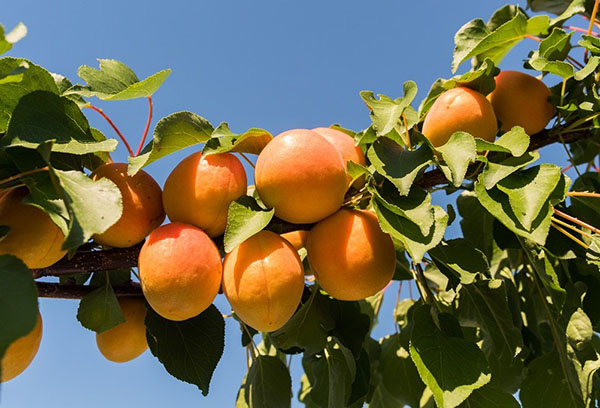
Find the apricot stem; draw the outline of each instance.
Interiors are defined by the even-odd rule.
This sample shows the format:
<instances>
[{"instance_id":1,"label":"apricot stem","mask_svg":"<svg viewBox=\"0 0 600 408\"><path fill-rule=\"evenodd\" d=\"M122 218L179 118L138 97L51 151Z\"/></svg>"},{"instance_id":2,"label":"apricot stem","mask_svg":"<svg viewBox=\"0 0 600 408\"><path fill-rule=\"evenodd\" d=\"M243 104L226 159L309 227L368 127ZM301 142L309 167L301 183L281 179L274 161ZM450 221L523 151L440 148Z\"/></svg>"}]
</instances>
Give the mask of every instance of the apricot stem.
<instances>
[{"instance_id":1,"label":"apricot stem","mask_svg":"<svg viewBox=\"0 0 600 408\"><path fill-rule=\"evenodd\" d=\"M575 217L569 215L555 208L554 209L554 213L558 215L581 226L582 227L586 228L597 234L600 234L600 229L596 228L593 226L582 221Z\"/></svg>"},{"instance_id":2,"label":"apricot stem","mask_svg":"<svg viewBox=\"0 0 600 408\"><path fill-rule=\"evenodd\" d=\"M587 250L588 246L580 240L555 223L551 222L552 227L553 227L566 236L576 243L583 247L583 248Z\"/></svg>"},{"instance_id":3,"label":"apricot stem","mask_svg":"<svg viewBox=\"0 0 600 408\"><path fill-rule=\"evenodd\" d=\"M252 357L253 360L257 358L258 352L257 348L254 342L253 337L250 332L248 328L244 322L240 320L240 323L243 329L248 337L251 343L247 346L250 346L250 350Z\"/></svg>"},{"instance_id":4,"label":"apricot stem","mask_svg":"<svg viewBox=\"0 0 600 408\"><path fill-rule=\"evenodd\" d=\"M579 229L574 226L554 217L552 217L552 221L570 229L576 232L581 235L585 236L591 239L592 235Z\"/></svg>"},{"instance_id":5,"label":"apricot stem","mask_svg":"<svg viewBox=\"0 0 600 408\"><path fill-rule=\"evenodd\" d=\"M142 149L146 139L148 133L152 118L153 114L153 104L151 96L147 97L149 104L149 110L148 117L144 132L142 138L140 142L137 150L135 154L135 156L139 155Z\"/></svg>"},{"instance_id":6,"label":"apricot stem","mask_svg":"<svg viewBox=\"0 0 600 408\"><path fill-rule=\"evenodd\" d=\"M4 179L0 180L0 185L8 183L26 176L34 174L40 172L46 171L49 169L47 165L46 167L40 168L35 169L16 174L16 175L11 176Z\"/></svg>"},{"instance_id":7,"label":"apricot stem","mask_svg":"<svg viewBox=\"0 0 600 408\"><path fill-rule=\"evenodd\" d=\"M590 19L590 21L587 32L588 35L591 35L593 31L594 24L598 10L598 8L600 0L595 0L594 5ZM587 64L588 60L588 49L586 48L584 52L584 60Z\"/></svg>"},{"instance_id":8,"label":"apricot stem","mask_svg":"<svg viewBox=\"0 0 600 408\"><path fill-rule=\"evenodd\" d=\"M243 153L242 152L238 152L241 157L253 168L255 168L255 164Z\"/></svg>"},{"instance_id":9,"label":"apricot stem","mask_svg":"<svg viewBox=\"0 0 600 408\"><path fill-rule=\"evenodd\" d=\"M538 42L539 42L543 41L539 38L532 35L527 34L523 36L526 38L528 38Z\"/></svg>"},{"instance_id":10,"label":"apricot stem","mask_svg":"<svg viewBox=\"0 0 600 408\"><path fill-rule=\"evenodd\" d=\"M578 192L572 191L574 192L569 192L568 191L567 196L574 197L578 197L576 196L583 197L591 197L600 198L600 193L586 192Z\"/></svg>"},{"instance_id":11,"label":"apricot stem","mask_svg":"<svg viewBox=\"0 0 600 408\"><path fill-rule=\"evenodd\" d=\"M88 104L84 106L84 108L88 108L93 110L99 113L109 124L117 134L123 142L125 145L128 151L131 156L134 156L133 152L129 144L121 132L114 123L103 111L103 110L93 105L89 104Z\"/></svg>"},{"instance_id":12,"label":"apricot stem","mask_svg":"<svg viewBox=\"0 0 600 408\"><path fill-rule=\"evenodd\" d=\"M599 36L597 33L593 32L588 32L588 29L586 29L574 26L564 26L564 28L574 31L579 32L598 37Z\"/></svg>"}]
</instances>

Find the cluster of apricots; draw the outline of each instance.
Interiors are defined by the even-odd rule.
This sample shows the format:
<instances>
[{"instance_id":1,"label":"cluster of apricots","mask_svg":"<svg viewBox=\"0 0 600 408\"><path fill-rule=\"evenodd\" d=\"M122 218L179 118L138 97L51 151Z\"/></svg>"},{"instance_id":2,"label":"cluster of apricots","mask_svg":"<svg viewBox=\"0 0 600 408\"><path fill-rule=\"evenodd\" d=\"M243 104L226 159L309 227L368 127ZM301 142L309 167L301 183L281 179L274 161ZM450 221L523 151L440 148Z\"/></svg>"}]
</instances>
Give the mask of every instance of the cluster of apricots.
<instances>
[{"instance_id":1,"label":"cluster of apricots","mask_svg":"<svg viewBox=\"0 0 600 408\"><path fill-rule=\"evenodd\" d=\"M237 316L248 325L260 331L269 332L281 328L297 310L304 289L305 273L298 251L306 249L310 269L321 288L334 298L342 300L360 300L375 294L384 288L392 278L396 263L395 246L390 236L382 232L375 214L370 211L342 207L349 187L361 188L365 179L353 180L347 172L347 160L366 165L364 153L345 132L331 128L289 130L275 137L259 154L255 170L255 189L264 205L274 209L276 217L295 224L315 224L309 231L300 230L280 235L264 230L249 238L223 258L212 239L225 233L229 204L248 192L246 173L240 161L231 153L207 155L194 153L175 166L162 189L144 170L128 177L126 164L108 163L97 168L90 177L95 180L106 178L114 182L122 193L123 213L118 222L94 239L99 244L110 247L131 247L147 238L139 254L138 266L141 285L146 302L161 316L178 322L199 315L213 302L221 287ZM464 131L492 143L498 132L498 120L503 131L521 125L529 135L541 131L553 117L554 109L548 100L551 91L540 80L521 72L503 71L496 78L496 89L487 97L469 88L459 87L446 91L434 102L423 123L422 132L436 146L444 145L455 131ZM0 224L10 227L9 233L0 241L0 254L15 254L31 269L51 266L65 255L62 232L42 210L23 202L27 195L26 189L14 189L0 197ZM127 321L97 336L97 345L102 354L111 361L124 362L137 357L148 347L145 334L145 301L141 298L121 298L120 304ZM7 381L22 372L35 356L41 339L42 321L40 316L34 331L11 344L2 360L1 381ZM166 215L171 223L162 225Z\"/></svg>"}]
</instances>

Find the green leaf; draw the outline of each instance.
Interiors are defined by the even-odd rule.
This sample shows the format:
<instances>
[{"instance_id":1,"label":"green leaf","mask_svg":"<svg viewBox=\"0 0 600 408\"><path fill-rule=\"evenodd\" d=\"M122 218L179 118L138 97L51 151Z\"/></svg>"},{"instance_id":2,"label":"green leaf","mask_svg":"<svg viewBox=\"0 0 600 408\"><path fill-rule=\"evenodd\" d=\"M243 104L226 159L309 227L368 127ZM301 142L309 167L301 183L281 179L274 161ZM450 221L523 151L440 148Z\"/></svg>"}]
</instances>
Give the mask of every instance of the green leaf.
<instances>
[{"instance_id":1,"label":"green leaf","mask_svg":"<svg viewBox=\"0 0 600 408\"><path fill-rule=\"evenodd\" d=\"M129 162L128 175L133 176L143 167L161 158L190 146L205 142L210 139L213 128L211 124L205 119L191 112L184 111L172 114L162 119L157 124L153 136L153 141L144 147L144 148L138 156L129 158Z\"/></svg>"},{"instance_id":2,"label":"green leaf","mask_svg":"<svg viewBox=\"0 0 600 408\"><path fill-rule=\"evenodd\" d=\"M212 305L196 317L182 321L171 321L163 318L149 308L146 318L147 336L149 347L153 355L157 357L171 375L180 380L196 385L206 397L209 391L209 387L212 375L223 353L224 346L225 324L223 317L216 306Z\"/></svg>"},{"instance_id":3,"label":"green leaf","mask_svg":"<svg viewBox=\"0 0 600 408\"><path fill-rule=\"evenodd\" d=\"M546 72L557 75L565 79L570 78L575 75L575 71L573 66L569 63L561 61L550 61L544 57L540 56L538 51L535 51L531 56L529 60L529 64L535 69L539 71Z\"/></svg>"},{"instance_id":4,"label":"green leaf","mask_svg":"<svg viewBox=\"0 0 600 408\"><path fill-rule=\"evenodd\" d=\"M290 374L288 368L279 358L266 355L259 355L253 362L240 390L240 399L243 395L244 402L236 405L237 407L244 406L255 408L280 408L291 407L291 399L292 395Z\"/></svg>"},{"instance_id":5,"label":"green leaf","mask_svg":"<svg viewBox=\"0 0 600 408\"><path fill-rule=\"evenodd\" d=\"M410 106L418 91L416 83L412 81L408 81L404 83L404 96L396 99L392 99L384 95L378 95L379 99L370 91L361 91L360 95L364 102L371 109L371 117L375 131L380 136L390 133L397 125L400 120L406 108Z\"/></svg>"},{"instance_id":6,"label":"green leaf","mask_svg":"<svg viewBox=\"0 0 600 408\"><path fill-rule=\"evenodd\" d=\"M227 219L227 224L224 237L224 244L225 252L229 253L247 239L264 229L269 223L273 217L274 213L274 209L265 209L260 206L254 197L248 196L242 196L230 204Z\"/></svg>"},{"instance_id":7,"label":"green leaf","mask_svg":"<svg viewBox=\"0 0 600 408\"><path fill-rule=\"evenodd\" d=\"M425 387L413 362L410 357L408 349L408 344L400 338L404 335L397 334L387 336L380 340L381 350L377 371L380 376L381 380L376 386L373 397L369 406L371 408L391 406L395 407L408 406L418 408L420 399Z\"/></svg>"},{"instance_id":8,"label":"green leaf","mask_svg":"<svg viewBox=\"0 0 600 408\"><path fill-rule=\"evenodd\" d=\"M36 325L38 312L37 290L31 273L24 263L19 259L10 255L0 255L0 324L2 328L0 331L0 360L9 346L9 345L19 338L23 337L32 331Z\"/></svg>"},{"instance_id":9,"label":"green leaf","mask_svg":"<svg viewBox=\"0 0 600 408\"><path fill-rule=\"evenodd\" d=\"M431 148L425 143L415 151L405 150L399 147L395 148L390 148L390 142L379 139L372 145L367 154L370 161L377 172L386 178L395 185L401 195L405 196L409 194L410 189L419 172L433 162L433 156Z\"/></svg>"},{"instance_id":10,"label":"green leaf","mask_svg":"<svg viewBox=\"0 0 600 408\"><path fill-rule=\"evenodd\" d=\"M0 27L0 55L12 49L13 44L19 41L26 36L27 32L26 26L22 23L18 23L9 33L5 33L4 28L1 24Z\"/></svg>"},{"instance_id":11,"label":"green leaf","mask_svg":"<svg viewBox=\"0 0 600 408\"><path fill-rule=\"evenodd\" d=\"M241 134L234 134L229 128L227 123L223 122L215 129L202 151L203 155L209 155L213 154L231 152L248 153L258 155L262 150L273 138L272 134L263 129L252 128Z\"/></svg>"},{"instance_id":12,"label":"green leaf","mask_svg":"<svg viewBox=\"0 0 600 408\"><path fill-rule=\"evenodd\" d=\"M517 171L528 166L539 159L539 152L530 152L518 157L512 157L505 158L499 155L488 159L484 170L482 173L482 181L486 189L491 189L500 181Z\"/></svg>"},{"instance_id":13,"label":"green leaf","mask_svg":"<svg viewBox=\"0 0 600 408\"><path fill-rule=\"evenodd\" d=\"M579 386L576 372L572 364L568 366L567 379L560 368L561 364L559 356L556 350L534 359L528 366L528 373L523 382L519 396L524 408L584 408L584 404Z\"/></svg>"},{"instance_id":14,"label":"green leaf","mask_svg":"<svg viewBox=\"0 0 600 408\"><path fill-rule=\"evenodd\" d=\"M568 55L571 48L571 38L574 32L567 33L562 29L558 28L554 28L549 36L541 41L539 47L539 55L549 61L564 60Z\"/></svg>"},{"instance_id":15,"label":"green leaf","mask_svg":"<svg viewBox=\"0 0 600 408\"><path fill-rule=\"evenodd\" d=\"M122 312L117 298L111 286L107 283L84 296L80 302L77 314L77 318L83 327L96 332L101 333L110 329L121 323L125 322L125 318Z\"/></svg>"},{"instance_id":16,"label":"green leaf","mask_svg":"<svg viewBox=\"0 0 600 408\"><path fill-rule=\"evenodd\" d=\"M53 140L52 151L80 155L97 152L107 152L114 151L118 143L115 139L97 140L92 133L87 120L75 102L47 91L36 91L22 97L14 109L6 134L0 141L0 147L10 147L19 146L36 150L42 143Z\"/></svg>"},{"instance_id":17,"label":"green leaf","mask_svg":"<svg viewBox=\"0 0 600 408\"><path fill-rule=\"evenodd\" d=\"M475 158L477 154L476 147L476 143L473 137L469 133L463 132L455 132L450 138L446 144L437 148L436 151L440 153L444 163L440 167L445 176L455 187L459 187L462 183L467 171L468 166Z\"/></svg>"},{"instance_id":18,"label":"green leaf","mask_svg":"<svg viewBox=\"0 0 600 408\"><path fill-rule=\"evenodd\" d=\"M564 304L567 294L564 288L561 287L558 276L545 251L539 249L532 243L522 239L518 239L531 265L545 288L553 299L553 303L558 307L560 307Z\"/></svg>"},{"instance_id":19,"label":"green leaf","mask_svg":"<svg viewBox=\"0 0 600 408\"><path fill-rule=\"evenodd\" d=\"M468 59L474 57L481 59L489 58L497 65L501 62L504 56L527 35L538 35L547 31L550 23L548 16L536 16L529 19L522 13L518 12L513 18L492 31L480 20L475 20L462 27L455 38L456 45L452 67L452 71L455 72L459 65Z\"/></svg>"},{"instance_id":20,"label":"green leaf","mask_svg":"<svg viewBox=\"0 0 600 408\"><path fill-rule=\"evenodd\" d=\"M47 71L39 66L34 64L27 60L15 58L6 57L0 59L0 74L4 75L13 73L17 70L21 69L26 65L27 69L21 72L22 78L17 82L0 83L0 132L5 132L12 113L22 97L34 91L47 91L58 95L58 88L51 74Z\"/></svg>"},{"instance_id":21,"label":"green leaf","mask_svg":"<svg viewBox=\"0 0 600 408\"><path fill-rule=\"evenodd\" d=\"M530 230L534 221L540 213L558 184L562 179L561 169L557 165L543 164L531 168L514 173L510 176L503 179L497 185L498 189L508 195L510 204L516 217L525 229Z\"/></svg>"},{"instance_id":22,"label":"green leaf","mask_svg":"<svg viewBox=\"0 0 600 408\"><path fill-rule=\"evenodd\" d=\"M415 263L421 262L424 254L429 250L439 244L443 238L448 219L448 215L440 206L434 206L434 224L427 235L422 234L419 226L403 217L396 214L388 209L375 197L371 202L379 220L380 225L383 231L389 234L396 240L400 241L406 249Z\"/></svg>"},{"instance_id":23,"label":"green leaf","mask_svg":"<svg viewBox=\"0 0 600 408\"><path fill-rule=\"evenodd\" d=\"M78 71L78 75L89 85L86 87L76 86L65 92L65 95L74 94L78 94L85 97L91 97L95 96L103 100L123 100L146 97L151 97L167 78L172 73L170 69L157 72L142 81L139 80L134 72L127 66L120 61L105 59L99 59L100 70L92 68L88 66L81 66Z\"/></svg>"},{"instance_id":24,"label":"green leaf","mask_svg":"<svg viewBox=\"0 0 600 408\"><path fill-rule=\"evenodd\" d=\"M487 191L483 184L481 175L475 186L475 191L478 199L482 206L510 230L516 234L531 240L541 245L545 243L550 226L550 219L553 213L553 205L563 200L566 193L566 187L569 183L563 174L554 190L543 204L537 216L531 223L531 229L525 228L521 223L520 219L530 219L531 213L521 213L518 218L515 214L508 196L495 187ZM527 211L535 211L536 205L536 198L529 195L527 203L515 203L516 208L523 208ZM540 189L534 185L531 186L531 193L535 192L541 194L545 194L544 189L545 182L542 181ZM514 185L508 184L509 187L514 187L518 187L518 177ZM507 180L515 176L515 173L502 181ZM527 189L525 188L522 193L527 194ZM507 192L512 190L510 188L506 188ZM514 195L513 201L517 200Z\"/></svg>"},{"instance_id":25,"label":"green leaf","mask_svg":"<svg viewBox=\"0 0 600 408\"><path fill-rule=\"evenodd\" d=\"M461 338L449 335L438 327L432 316L432 308L428 305L422 305L415 310L413 315L414 323L410 344L410 354L424 383L430 388L433 393L438 408L454 408L467 399L472 392L488 383L491 378L490 371L484 355L477 345ZM438 315L440 319L450 319L449 323L452 325L450 315Z\"/></svg>"},{"instance_id":26,"label":"green leaf","mask_svg":"<svg viewBox=\"0 0 600 408\"><path fill-rule=\"evenodd\" d=\"M468 284L474 282L478 275L484 276L488 275L489 266L486 257L482 252L475 248L465 239L459 238L440 243L436 247L429 250L429 254L434 262L440 270L447 269L457 276L462 284Z\"/></svg>"},{"instance_id":27,"label":"green leaf","mask_svg":"<svg viewBox=\"0 0 600 408\"><path fill-rule=\"evenodd\" d=\"M520 408L519 402L509 393L500 389L487 385L479 389L475 390L465 402L458 407L460 408Z\"/></svg>"},{"instance_id":28,"label":"green leaf","mask_svg":"<svg viewBox=\"0 0 600 408\"><path fill-rule=\"evenodd\" d=\"M86 242L95 234L101 234L118 221L122 214L122 200L120 191L115 183L107 179L93 181L82 172L54 170L56 186L62 189L64 201L70 215L69 232L63 245L64 250L74 248Z\"/></svg>"},{"instance_id":29,"label":"green leaf","mask_svg":"<svg viewBox=\"0 0 600 408\"><path fill-rule=\"evenodd\" d=\"M461 216L460 225L464 238L470 242L473 246L483 252L488 258L491 258L493 247L493 224L494 218L478 201L476 196L473 192L467 191L461 194L457 200L457 208Z\"/></svg>"},{"instance_id":30,"label":"green leaf","mask_svg":"<svg viewBox=\"0 0 600 408\"><path fill-rule=\"evenodd\" d=\"M496 279L477 282L462 286L459 291L458 310L458 316L463 326L479 328L482 333L482 349L489 363L492 375L490 384L512 394L519 388L523 370L523 362L520 355L524 346L520 328L515 325L509 307L506 287L504 281Z\"/></svg>"},{"instance_id":31,"label":"green leaf","mask_svg":"<svg viewBox=\"0 0 600 408\"><path fill-rule=\"evenodd\" d=\"M327 297L320 293L318 287L313 286L311 295L307 301L302 303L297 311L283 327L269 334L270 339L276 347L282 350L289 350L297 347L304 350L305 354L314 354L322 351L325 347L329 332L334 328L335 323L330 313Z\"/></svg>"},{"instance_id":32,"label":"green leaf","mask_svg":"<svg viewBox=\"0 0 600 408\"><path fill-rule=\"evenodd\" d=\"M515 126L509 131L505 133L492 143L483 140L479 138L475 139L478 152L487 150L508 153L516 157L521 156L526 152L530 142L530 137L527 135L522 127Z\"/></svg>"},{"instance_id":33,"label":"green leaf","mask_svg":"<svg viewBox=\"0 0 600 408\"><path fill-rule=\"evenodd\" d=\"M586 9L585 6L586 0L527 0L532 10L537 11L544 10L556 14L560 14L550 22L551 26L557 26L579 13L585 13Z\"/></svg>"},{"instance_id":34,"label":"green leaf","mask_svg":"<svg viewBox=\"0 0 600 408\"><path fill-rule=\"evenodd\" d=\"M383 184L379 187L374 187L370 186L369 190L373 196L377 198L378 202L395 214L399 215L418 226L423 235L428 235L435 221L434 216L434 209L431 203L431 195L426 191L414 185L407 196L399 196L396 188L388 181L384 180Z\"/></svg>"},{"instance_id":35,"label":"green leaf","mask_svg":"<svg viewBox=\"0 0 600 408\"><path fill-rule=\"evenodd\" d=\"M330 408L347 408L350 397L352 384L356 373L356 364L351 352L344 346L332 340L328 343L324 352L322 355L304 356L302 361L306 376L307 388L304 392L301 401L306 403L308 400L308 406L313 406L318 407L322 406Z\"/></svg>"}]
</instances>

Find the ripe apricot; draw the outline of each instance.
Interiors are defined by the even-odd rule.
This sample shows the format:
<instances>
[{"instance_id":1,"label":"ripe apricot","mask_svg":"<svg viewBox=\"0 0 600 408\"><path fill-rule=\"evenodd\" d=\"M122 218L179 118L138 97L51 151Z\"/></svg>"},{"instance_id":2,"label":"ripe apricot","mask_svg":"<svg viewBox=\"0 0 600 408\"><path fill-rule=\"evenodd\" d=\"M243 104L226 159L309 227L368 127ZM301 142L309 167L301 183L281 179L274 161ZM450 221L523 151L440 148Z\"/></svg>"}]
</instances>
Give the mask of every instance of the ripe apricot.
<instances>
[{"instance_id":1,"label":"ripe apricot","mask_svg":"<svg viewBox=\"0 0 600 408\"><path fill-rule=\"evenodd\" d=\"M435 147L443 146L456 131L463 131L469 133L474 137L493 142L498 131L497 120L491 104L484 95L466 87L457 87L444 92L435 101L427 114L423 125L422 132Z\"/></svg>"},{"instance_id":2,"label":"ripe apricot","mask_svg":"<svg viewBox=\"0 0 600 408\"><path fill-rule=\"evenodd\" d=\"M196 226L204 230L209 236L214 237L224 233L227 221L227 214L230 203L246 193L247 185L246 174L242 165L236 157L228 153L203 156L200 151L189 156L176 166L165 182L163 196L163 203L167 214L172 222L182 222Z\"/></svg>"},{"instance_id":3,"label":"ripe apricot","mask_svg":"<svg viewBox=\"0 0 600 408\"><path fill-rule=\"evenodd\" d=\"M9 381L20 374L30 365L38 351L42 337L43 325L41 316L38 310L37 323L31 332L24 336L19 338L9 345L0 363L0 383Z\"/></svg>"},{"instance_id":4,"label":"ripe apricot","mask_svg":"<svg viewBox=\"0 0 600 408\"><path fill-rule=\"evenodd\" d=\"M296 129L284 132L273 139L260 154L256 164L255 175L256 189L262 201L269 207L275 209L275 216L293 223L311 223L316 222L335 212L342 205L348 182L345 164L337 148L316 132L305 129Z\"/></svg>"},{"instance_id":5,"label":"ripe apricot","mask_svg":"<svg viewBox=\"0 0 600 408\"><path fill-rule=\"evenodd\" d=\"M342 131L331 128L319 127L321 128L314 128L313 130L330 142L341 154L345 164L347 165L347 161L352 161L358 164L365 165L366 161L365 157L360 147L355 145L352 137ZM365 180L363 176L353 183L353 187L358 188L363 187ZM348 182L352 181L352 177L348 174Z\"/></svg>"},{"instance_id":6,"label":"ripe apricot","mask_svg":"<svg viewBox=\"0 0 600 408\"><path fill-rule=\"evenodd\" d=\"M261 231L244 242L225 257L223 277L223 290L233 309L242 321L259 331L268 332L279 329L289 320L296 310L300 302L304 286L304 274L302 264L296 251L289 242L272 232L268 231Z\"/></svg>"},{"instance_id":7,"label":"ripe apricot","mask_svg":"<svg viewBox=\"0 0 600 408\"><path fill-rule=\"evenodd\" d=\"M376 216L369 211L342 209L319 223L309 232L307 243L308 260L317 281L332 297L342 300L360 300L375 294L386 286L392 278L395 269L396 259L394 246L391 237L383 232L380 227Z\"/></svg>"},{"instance_id":8,"label":"ripe apricot","mask_svg":"<svg viewBox=\"0 0 600 408\"><path fill-rule=\"evenodd\" d=\"M285 239L298 251L306 246L306 240L308 236L309 231L305 230L296 230L298 231L293 231L286 233L281 234L280 236Z\"/></svg>"},{"instance_id":9,"label":"ripe apricot","mask_svg":"<svg viewBox=\"0 0 600 408\"><path fill-rule=\"evenodd\" d=\"M138 265L141 285L145 298L153 309L164 318L177 321L185 320L198 315L206 309L214 300L219 290L222 277L222 266L220 253L214 243L205 232L194 226L175 222L159 227L151 233L141 249L138 261Z\"/></svg>"},{"instance_id":10,"label":"ripe apricot","mask_svg":"<svg viewBox=\"0 0 600 408\"><path fill-rule=\"evenodd\" d=\"M143 353L148 347L146 336L145 318L146 314L145 302L143 298L120 298L119 303L125 318L124 322L104 332L96 334L96 340L98 348L104 357L110 361L119 363L131 361Z\"/></svg>"},{"instance_id":11,"label":"ripe apricot","mask_svg":"<svg viewBox=\"0 0 600 408\"><path fill-rule=\"evenodd\" d=\"M60 229L45 212L34 206L25 204L21 201L29 194L26 188L20 188L7 192L0 200L0 225L10 227L9 233L0 240L0 255L11 254L21 259L30 269L49 267L62 258L66 253L62 248L65 237Z\"/></svg>"},{"instance_id":12,"label":"ripe apricot","mask_svg":"<svg viewBox=\"0 0 600 408\"><path fill-rule=\"evenodd\" d=\"M491 103L498 119L501 123L501 129L506 132L516 126L522 126L527 134L532 135L544 129L554 115L554 107L547 99L552 95L547 86L540 80L523 72L506 70L500 73L496 78L496 89L488 95L488 99Z\"/></svg>"},{"instance_id":13,"label":"ripe apricot","mask_svg":"<svg viewBox=\"0 0 600 408\"><path fill-rule=\"evenodd\" d=\"M164 221L165 213L162 204L162 192L158 183L145 171L141 170L133 176L127 176L127 163L108 163L100 166L94 170L91 176L94 181L105 178L115 183L119 189L122 196L123 212L120 219L106 231L94 236L94 240L100 244L112 247L124 248L132 246L142 241L147 235Z\"/></svg>"}]
</instances>

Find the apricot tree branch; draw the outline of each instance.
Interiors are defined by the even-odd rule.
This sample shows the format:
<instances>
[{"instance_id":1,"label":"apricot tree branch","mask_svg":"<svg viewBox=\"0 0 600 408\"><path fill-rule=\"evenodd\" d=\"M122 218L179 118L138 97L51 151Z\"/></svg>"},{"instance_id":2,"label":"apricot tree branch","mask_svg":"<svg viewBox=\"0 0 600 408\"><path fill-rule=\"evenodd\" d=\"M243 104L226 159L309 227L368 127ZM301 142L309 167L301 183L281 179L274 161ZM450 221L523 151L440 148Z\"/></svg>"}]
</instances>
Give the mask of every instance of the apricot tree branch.
<instances>
[{"instance_id":1,"label":"apricot tree branch","mask_svg":"<svg viewBox=\"0 0 600 408\"><path fill-rule=\"evenodd\" d=\"M105 271L122 268L132 268L137 266L137 260L142 243L129 248L100 250L91 248L81 249L70 259L65 258L50 267L42 269L36 269L32 271L35 279L46 276L62 276L66 275ZM38 288L42 297L55 297L78 298L92 290L85 286L73 285L60 285L38 282ZM423 188L429 188L449 183L442 172L436 169L424 173L415 183ZM542 147L555 143L559 140L559 135L555 132L545 130L532 136L529 151L536 150ZM311 225L299 225L289 223L275 217L266 228L277 233L282 233L302 229L310 229ZM592 136L588 129L565 133L561 136L567 144ZM138 293L139 288L128 287L120 290L123 295L128 295L132 293ZM477 165L471 165L467 174L472 179L478 172ZM214 239L217 246L223 249L223 235Z\"/></svg>"},{"instance_id":2,"label":"apricot tree branch","mask_svg":"<svg viewBox=\"0 0 600 408\"><path fill-rule=\"evenodd\" d=\"M81 285L63 285L58 283L36 282L39 297L67 299L80 299L97 288L93 286ZM126 284L112 287L117 297L142 297L143 295L140 284L133 282L131 282Z\"/></svg>"}]
</instances>

